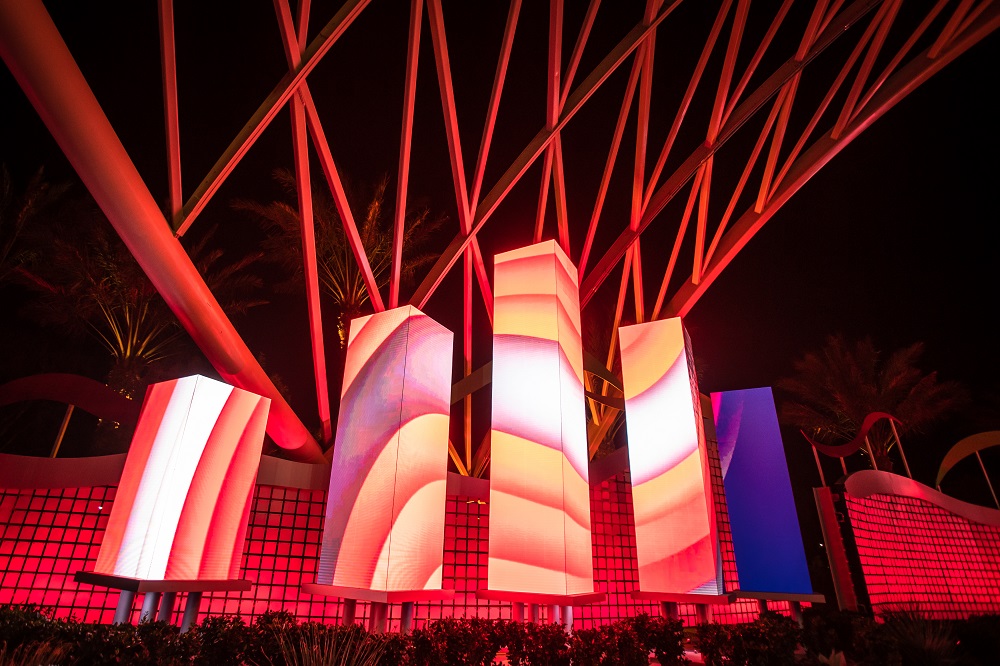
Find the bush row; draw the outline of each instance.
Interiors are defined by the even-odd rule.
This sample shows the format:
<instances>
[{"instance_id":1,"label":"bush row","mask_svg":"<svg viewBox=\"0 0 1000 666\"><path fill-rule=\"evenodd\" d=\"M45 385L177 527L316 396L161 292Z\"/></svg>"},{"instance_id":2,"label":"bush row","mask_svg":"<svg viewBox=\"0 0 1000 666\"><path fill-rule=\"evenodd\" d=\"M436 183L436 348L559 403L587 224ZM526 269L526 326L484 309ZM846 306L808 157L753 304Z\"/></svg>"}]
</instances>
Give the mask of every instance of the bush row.
<instances>
[{"instance_id":1,"label":"bush row","mask_svg":"<svg viewBox=\"0 0 1000 666\"><path fill-rule=\"evenodd\" d=\"M843 666L934 664L995 664L1000 652L1000 615L978 616L965 621L930 621L912 613L894 613L881 623L861 614L812 609L806 612L804 629L782 615L766 613L752 623L728 626L712 623L685 629L680 621L644 615L569 634L559 625L478 619L444 619L430 622L408 634L370 634L359 625L345 627L299 622L288 612L266 612L248 625L238 616L209 616L185 635L166 623L103 625L56 619L34 606L0 606L0 665L31 666L45 664L103 665L107 664L219 666L368 666L378 664L409 666L491 666L503 648L510 666L648 666L651 657L664 666L686 663L685 650L697 649L707 665L744 666L796 664L836 664Z\"/></svg>"}]
</instances>

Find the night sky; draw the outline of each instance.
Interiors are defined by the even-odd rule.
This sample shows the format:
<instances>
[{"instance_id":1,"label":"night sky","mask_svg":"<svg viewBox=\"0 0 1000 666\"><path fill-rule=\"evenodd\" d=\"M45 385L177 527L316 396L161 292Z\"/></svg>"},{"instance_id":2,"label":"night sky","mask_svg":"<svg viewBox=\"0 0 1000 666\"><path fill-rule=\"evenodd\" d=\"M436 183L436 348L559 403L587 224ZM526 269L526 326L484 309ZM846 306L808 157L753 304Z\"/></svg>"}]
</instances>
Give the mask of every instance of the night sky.
<instances>
[{"instance_id":1,"label":"night sky","mask_svg":"<svg viewBox=\"0 0 1000 666\"><path fill-rule=\"evenodd\" d=\"M924 369L964 383L973 392L974 406L933 433L904 444L917 480L931 483L943 453L962 436L1000 427L1000 363L996 349L997 255L989 229L996 225L1000 103L996 95L1000 39L995 33L934 76L854 141L785 205L716 281L686 319L702 378L702 392L767 386L791 372L793 362L837 331L852 339L870 335L886 353L920 340L927 344ZM188 196L286 69L270 2L240 3L238 11L176 3L184 193ZM407 14L382 1L367 9L309 78L338 162L351 179L364 185L396 171ZM166 176L155 3L85 3L63 1L45 3L155 198L166 200ZM444 3L467 170L473 169L507 4L506 2ZM543 123L546 3L525 3L511 67L484 192ZM252 350L265 353L268 370L280 374L292 391L291 403L310 427L315 425L304 299L284 295L235 323ZM439 241L442 248L458 228L426 14L417 102L411 198L449 215L451 221ZM237 197L277 198L271 168L292 165L287 112L282 112L195 225L218 222L227 244L251 247L259 237L253 224L227 204ZM41 165L53 181L73 177L72 170L5 67L0 68L6 122L0 125L0 158L20 186ZM581 176L569 186L571 220L588 218L628 69L624 67L606 84L608 92L566 128L568 171L579 168ZM656 84L668 99L682 91L702 40L713 13L690 2L662 27L657 48L678 50L672 66L658 64ZM530 242L541 159L480 235L486 256ZM602 8L593 42L579 71L587 72L638 19L638 13ZM7 313L1 326L4 346L11 349L40 333L17 315L24 298L11 287L0 287ZM454 271L428 306L428 313L459 331L458 271ZM810 453L794 432L785 439L798 491L817 483ZM973 468L955 470L955 485L944 489L973 501L988 502L984 483ZM51 358L41 368L8 351L0 363L0 380L57 367ZM489 332L479 311L476 366L489 359ZM662 109L652 143L661 142L674 107L658 107L655 94L653 110ZM333 12L329 2L314 2L312 35ZM573 248L577 259L586 222L573 222ZM656 293L662 268L648 271L646 291ZM982 455L994 473L1000 470L1000 455L991 450ZM567 24L578 25L581 8L567 8ZM622 226L607 222L606 247ZM620 163L630 164L631 145L623 145ZM333 325L327 320L327 345L333 346Z\"/></svg>"}]
</instances>

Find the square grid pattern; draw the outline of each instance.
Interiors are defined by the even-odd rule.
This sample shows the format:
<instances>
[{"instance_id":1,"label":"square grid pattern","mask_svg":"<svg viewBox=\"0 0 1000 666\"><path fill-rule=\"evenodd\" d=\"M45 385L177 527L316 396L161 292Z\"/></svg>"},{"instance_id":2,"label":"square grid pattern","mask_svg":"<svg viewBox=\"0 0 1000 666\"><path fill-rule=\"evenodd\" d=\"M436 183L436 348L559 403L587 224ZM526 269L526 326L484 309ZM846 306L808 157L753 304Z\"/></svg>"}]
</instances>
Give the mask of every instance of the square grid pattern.
<instances>
[{"instance_id":1,"label":"square grid pattern","mask_svg":"<svg viewBox=\"0 0 1000 666\"><path fill-rule=\"evenodd\" d=\"M862 499L844 494L849 522L857 547L861 570L873 612L877 614L900 609L918 610L923 615L940 619L959 619L975 614L1000 613L1000 527L973 522L918 498L876 494Z\"/></svg>"},{"instance_id":2,"label":"square grid pattern","mask_svg":"<svg viewBox=\"0 0 1000 666\"><path fill-rule=\"evenodd\" d=\"M112 622L118 595L116 591L77 585L73 579L77 571L92 570L101 543L115 493L113 485L80 488L0 490L0 604L35 604L55 609L59 617L71 617L88 622Z\"/></svg>"},{"instance_id":3,"label":"square grid pattern","mask_svg":"<svg viewBox=\"0 0 1000 666\"><path fill-rule=\"evenodd\" d=\"M33 603L53 608L57 616L93 622L111 622L118 599L118 591L76 584L72 577L77 571L93 569L115 493L112 485L89 488L0 490L0 603ZM251 591L205 593L201 603L202 614L240 614L248 623L267 610L288 610L301 621L337 622L342 614L340 599L301 593L300 584L314 581L318 565L325 501L325 491L257 485L249 519L242 563L243 576L253 584ZM589 627L642 613L657 614L658 604L631 600L637 581L634 524L627 471L591 488L595 588L609 595L604 603L575 608L576 627ZM489 504L480 499L449 495L446 506L443 587L456 590L454 600L415 603L415 624L447 616L510 618L510 604L476 599L475 590L486 585L487 575ZM715 620L723 622L747 621L757 616L757 602L743 602L713 609ZM681 605L679 610L686 623L695 623L695 606ZM390 605L389 628L398 627L400 606ZM370 605L359 601L356 613L357 621L366 621ZM179 623L185 595L178 594L173 621ZM136 599L132 620L137 621L142 599ZM735 573L735 563L727 562L723 571ZM771 604L772 609L787 609L787 604Z\"/></svg>"}]
</instances>

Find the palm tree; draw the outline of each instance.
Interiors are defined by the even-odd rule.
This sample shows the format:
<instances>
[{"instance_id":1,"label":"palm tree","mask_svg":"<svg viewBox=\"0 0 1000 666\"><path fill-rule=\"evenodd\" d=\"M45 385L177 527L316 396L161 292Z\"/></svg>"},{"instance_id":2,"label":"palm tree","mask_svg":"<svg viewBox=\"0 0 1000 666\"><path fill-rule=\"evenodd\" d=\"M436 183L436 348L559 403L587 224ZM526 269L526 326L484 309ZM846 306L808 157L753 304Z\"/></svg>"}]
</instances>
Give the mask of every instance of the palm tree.
<instances>
[{"instance_id":1,"label":"palm tree","mask_svg":"<svg viewBox=\"0 0 1000 666\"><path fill-rule=\"evenodd\" d=\"M338 332L341 348L345 348L350 320L360 315L368 306L370 297L344 231L340 215L331 195L315 187L312 191L317 263L321 288L332 300L336 309ZM297 200L295 175L286 169L277 169L273 175L289 201L278 200L265 204L245 199L235 200L233 207L251 214L261 225L267 235L263 247L268 256L277 259L291 272L293 282L301 282L303 275L301 244L301 221L296 205L288 202ZM358 231L377 285L381 289L389 283L392 255L392 220L385 210L385 195L388 179L383 177L365 198L364 193L349 188L348 197L352 212L364 210L364 216L358 218ZM421 250L445 221L445 216L432 216L428 208L422 207L408 212L406 216L400 278L407 280L437 259L438 254Z\"/></svg>"},{"instance_id":2,"label":"palm tree","mask_svg":"<svg viewBox=\"0 0 1000 666\"><path fill-rule=\"evenodd\" d=\"M23 235L25 228L60 202L66 193L68 186L64 184L55 185L45 180L43 170L39 169L30 180L23 193L17 194L7 167L3 165L0 169L0 285L10 280L17 268L34 258L32 249L24 246Z\"/></svg>"},{"instance_id":3,"label":"palm tree","mask_svg":"<svg viewBox=\"0 0 1000 666\"><path fill-rule=\"evenodd\" d=\"M885 412L898 419L897 431L900 435L926 432L927 428L957 410L968 399L965 388L956 381L939 381L936 372L925 373L917 367L925 346L919 342L893 352L884 360L869 337L850 344L840 334L827 337L823 349L806 355L794 363L795 376L778 380L775 386L789 396L781 402L780 416L783 423L797 427L818 441L827 444L841 444L856 437L866 416L873 412ZM890 423L884 420L875 423L867 436L877 469L891 471L890 451L896 443Z\"/></svg>"},{"instance_id":4,"label":"palm tree","mask_svg":"<svg viewBox=\"0 0 1000 666\"><path fill-rule=\"evenodd\" d=\"M23 244L31 249L31 257L14 268L15 279L37 296L28 307L26 314L69 333L89 333L106 349L113 362L107 378L108 385L130 398L141 397L153 367L179 351L187 340L178 322L127 248L89 197L70 197L51 218L23 229ZM247 254L229 262L225 252L212 246L215 228L209 229L188 248L193 261L227 315L238 314L267 301L256 295L264 281L250 270L264 256L262 251Z\"/></svg>"}]
</instances>

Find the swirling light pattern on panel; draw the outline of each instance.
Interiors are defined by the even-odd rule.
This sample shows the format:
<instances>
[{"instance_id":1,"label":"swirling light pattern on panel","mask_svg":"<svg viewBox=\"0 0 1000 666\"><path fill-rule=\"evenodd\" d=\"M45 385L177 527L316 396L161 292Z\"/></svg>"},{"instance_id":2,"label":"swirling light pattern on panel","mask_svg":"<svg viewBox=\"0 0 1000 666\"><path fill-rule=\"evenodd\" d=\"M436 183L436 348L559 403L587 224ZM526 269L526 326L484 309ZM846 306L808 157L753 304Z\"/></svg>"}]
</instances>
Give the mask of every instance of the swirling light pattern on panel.
<instances>
[{"instance_id":1,"label":"swirling light pattern on panel","mask_svg":"<svg viewBox=\"0 0 1000 666\"><path fill-rule=\"evenodd\" d=\"M351 322L317 584L389 592L441 589L453 334L411 305L356 319Z\"/></svg>"},{"instance_id":2,"label":"swirling light pattern on panel","mask_svg":"<svg viewBox=\"0 0 1000 666\"><path fill-rule=\"evenodd\" d=\"M238 578L246 527L262 446L270 400L205 377L192 376L149 386L94 570L98 573L148 580L224 580Z\"/></svg>"},{"instance_id":3,"label":"swirling light pattern on panel","mask_svg":"<svg viewBox=\"0 0 1000 666\"><path fill-rule=\"evenodd\" d=\"M700 405L700 399L687 335L679 317L619 328L626 413L626 419L636 532L639 589L645 593L722 595L717 534L706 443Z\"/></svg>"},{"instance_id":4,"label":"swirling light pattern on panel","mask_svg":"<svg viewBox=\"0 0 1000 666\"><path fill-rule=\"evenodd\" d=\"M580 318L577 271L554 241L548 241L495 256L494 348L493 353L490 510L488 585L490 590L562 595L590 594L594 592Z\"/></svg>"},{"instance_id":5,"label":"swirling light pattern on panel","mask_svg":"<svg viewBox=\"0 0 1000 666\"><path fill-rule=\"evenodd\" d=\"M772 393L769 387L713 393L711 398L740 586L741 590L763 592L812 594L812 588Z\"/></svg>"}]
</instances>

